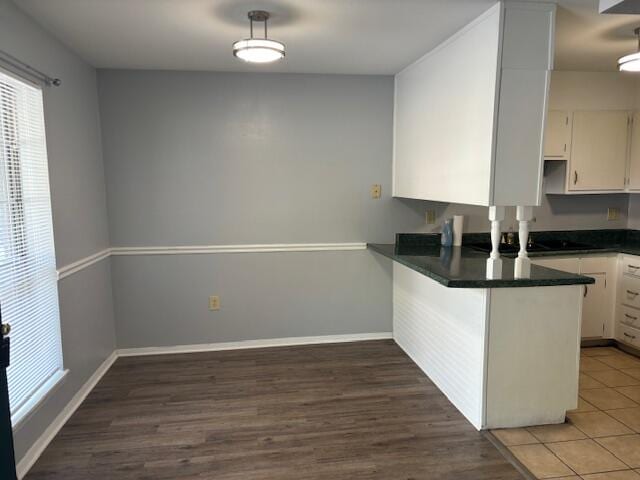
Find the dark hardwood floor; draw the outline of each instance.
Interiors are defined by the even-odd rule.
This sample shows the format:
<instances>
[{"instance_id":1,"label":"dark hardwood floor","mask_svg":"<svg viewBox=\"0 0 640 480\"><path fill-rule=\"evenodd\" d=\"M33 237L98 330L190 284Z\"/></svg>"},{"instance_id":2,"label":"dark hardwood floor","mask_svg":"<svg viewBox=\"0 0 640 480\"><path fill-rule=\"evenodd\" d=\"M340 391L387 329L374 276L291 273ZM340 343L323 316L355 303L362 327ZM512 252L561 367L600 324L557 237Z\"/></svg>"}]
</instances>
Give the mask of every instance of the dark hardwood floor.
<instances>
[{"instance_id":1,"label":"dark hardwood floor","mask_svg":"<svg viewBox=\"0 0 640 480\"><path fill-rule=\"evenodd\" d=\"M393 341L368 342L174 355L120 358L56 437L27 476L27 480L128 479L304 480L337 479L519 479L523 478L480 433L476 431Z\"/></svg>"}]
</instances>

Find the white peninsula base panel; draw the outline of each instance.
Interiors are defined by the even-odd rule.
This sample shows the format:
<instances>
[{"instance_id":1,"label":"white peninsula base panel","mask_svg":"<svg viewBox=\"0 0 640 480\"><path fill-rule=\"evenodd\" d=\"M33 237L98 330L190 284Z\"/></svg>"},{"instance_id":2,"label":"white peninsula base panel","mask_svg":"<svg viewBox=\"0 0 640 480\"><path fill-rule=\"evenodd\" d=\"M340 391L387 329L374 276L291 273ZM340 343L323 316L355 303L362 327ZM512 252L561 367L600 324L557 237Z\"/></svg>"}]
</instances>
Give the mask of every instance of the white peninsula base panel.
<instances>
[{"instance_id":1,"label":"white peninsula base panel","mask_svg":"<svg viewBox=\"0 0 640 480\"><path fill-rule=\"evenodd\" d=\"M584 287L580 285L542 287L478 289L449 288L401 264L394 263L393 318L394 339L399 345L477 429L538 425L564 422L566 411L577 407L581 309Z\"/></svg>"}]
</instances>

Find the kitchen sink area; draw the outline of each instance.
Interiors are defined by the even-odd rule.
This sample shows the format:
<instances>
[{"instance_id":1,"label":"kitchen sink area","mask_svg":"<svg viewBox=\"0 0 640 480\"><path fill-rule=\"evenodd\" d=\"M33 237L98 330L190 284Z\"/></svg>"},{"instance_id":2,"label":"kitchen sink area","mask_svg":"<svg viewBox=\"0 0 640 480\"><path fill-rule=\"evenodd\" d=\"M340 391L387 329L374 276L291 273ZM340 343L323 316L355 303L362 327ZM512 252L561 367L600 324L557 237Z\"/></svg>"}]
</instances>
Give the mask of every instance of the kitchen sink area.
<instances>
[{"instance_id":1,"label":"kitchen sink area","mask_svg":"<svg viewBox=\"0 0 640 480\"><path fill-rule=\"evenodd\" d=\"M605 247L570 240L556 239L547 239L549 240L531 241L527 244L527 251L530 253L541 252L574 252L578 251L603 249ZM502 242L499 247L500 253L506 255L516 255L520 249L519 243L512 243ZM480 252L489 253L492 249L490 242L467 243L468 247Z\"/></svg>"}]
</instances>

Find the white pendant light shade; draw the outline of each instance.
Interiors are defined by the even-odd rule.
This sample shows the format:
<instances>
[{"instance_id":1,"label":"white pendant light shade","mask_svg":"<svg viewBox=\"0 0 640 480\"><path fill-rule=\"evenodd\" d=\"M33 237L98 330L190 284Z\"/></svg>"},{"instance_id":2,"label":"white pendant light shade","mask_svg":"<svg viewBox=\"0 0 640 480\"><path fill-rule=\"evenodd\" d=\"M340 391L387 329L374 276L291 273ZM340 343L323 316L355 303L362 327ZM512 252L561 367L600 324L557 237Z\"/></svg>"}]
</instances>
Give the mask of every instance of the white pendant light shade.
<instances>
[{"instance_id":1,"label":"white pendant light shade","mask_svg":"<svg viewBox=\"0 0 640 480\"><path fill-rule=\"evenodd\" d=\"M265 11L251 11L247 14L250 21L250 38L237 41L233 45L233 55L247 62L256 63L267 63L282 59L285 55L285 47L283 43L273 40L267 38L267 21L271 15ZM254 38L253 31L253 21L264 22L264 38Z\"/></svg>"},{"instance_id":2,"label":"white pendant light shade","mask_svg":"<svg viewBox=\"0 0 640 480\"><path fill-rule=\"evenodd\" d=\"M621 57L618 61L618 67L620 71L635 72L640 72L640 52L635 53L631 54Z\"/></svg>"},{"instance_id":3,"label":"white pendant light shade","mask_svg":"<svg viewBox=\"0 0 640 480\"><path fill-rule=\"evenodd\" d=\"M249 39L245 39L235 42L233 46L233 52L235 56L245 61L253 63L269 63L280 59L285 56L285 49L284 44L274 40L264 39L258 39L253 38Z\"/></svg>"},{"instance_id":4,"label":"white pendant light shade","mask_svg":"<svg viewBox=\"0 0 640 480\"><path fill-rule=\"evenodd\" d=\"M639 51L635 53L630 54L623 56L618 59L618 68L620 71L633 72L640 72L640 28L638 28L633 31L639 38Z\"/></svg>"}]
</instances>

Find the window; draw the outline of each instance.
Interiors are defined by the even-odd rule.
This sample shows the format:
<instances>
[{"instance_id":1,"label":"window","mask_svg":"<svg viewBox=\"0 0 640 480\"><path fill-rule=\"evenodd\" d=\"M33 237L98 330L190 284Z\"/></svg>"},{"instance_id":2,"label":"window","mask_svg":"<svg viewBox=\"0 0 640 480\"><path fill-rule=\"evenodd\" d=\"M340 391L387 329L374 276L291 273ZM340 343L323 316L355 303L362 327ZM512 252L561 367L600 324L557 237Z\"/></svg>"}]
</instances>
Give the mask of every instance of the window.
<instances>
[{"instance_id":1,"label":"window","mask_svg":"<svg viewBox=\"0 0 640 480\"><path fill-rule=\"evenodd\" d=\"M3 323L11 323L11 362L7 371L11 414L14 425L25 417L63 375L56 269L43 112L42 90L28 83L0 72L0 305Z\"/></svg>"}]
</instances>

